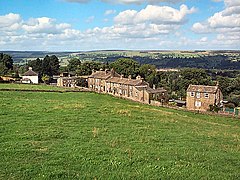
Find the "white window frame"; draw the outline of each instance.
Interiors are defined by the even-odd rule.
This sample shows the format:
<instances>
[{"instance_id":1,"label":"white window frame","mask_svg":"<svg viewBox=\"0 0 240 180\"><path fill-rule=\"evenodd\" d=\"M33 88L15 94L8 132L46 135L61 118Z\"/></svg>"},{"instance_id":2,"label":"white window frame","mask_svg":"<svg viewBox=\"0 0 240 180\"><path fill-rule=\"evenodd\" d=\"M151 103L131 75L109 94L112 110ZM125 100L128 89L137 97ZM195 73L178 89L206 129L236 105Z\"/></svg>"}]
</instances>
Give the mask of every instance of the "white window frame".
<instances>
[{"instance_id":1,"label":"white window frame","mask_svg":"<svg viewBox=\"0 0 240 180\"><path fill-rule=\"evenodd\" d=\"M201 107L201 102L199 101L195 101L195 106L197 107Z\"/></svg>"},{"instance_id":2,"label":"white window frame","mask_svg":"<svg viewBox=\"0 0 240 180\"><path fill-rule=\"evenodd\" d=\"M209 93L204 93L204 97L206 98L209 98Z\"/></svg>"},{"instance_id":3,"label":"white window frame","mask_svg":"<svg viewBox=\"0 0 240 180\"><path fill-rule=\"evenodd\" d=\"M190 92L190 96L193 97L195 96L195 92Z\"/></svg>"},{"instance_id":4,"label":"white window frame","mask_svg":"<svg viewBox=\"0 0 240 180\"><path fill-rule=\"evenodd\" d=\"M200 98L201 97L200 93L201 94L200 92L196 92L196 98Z\"/></svg>"}]
</instances>

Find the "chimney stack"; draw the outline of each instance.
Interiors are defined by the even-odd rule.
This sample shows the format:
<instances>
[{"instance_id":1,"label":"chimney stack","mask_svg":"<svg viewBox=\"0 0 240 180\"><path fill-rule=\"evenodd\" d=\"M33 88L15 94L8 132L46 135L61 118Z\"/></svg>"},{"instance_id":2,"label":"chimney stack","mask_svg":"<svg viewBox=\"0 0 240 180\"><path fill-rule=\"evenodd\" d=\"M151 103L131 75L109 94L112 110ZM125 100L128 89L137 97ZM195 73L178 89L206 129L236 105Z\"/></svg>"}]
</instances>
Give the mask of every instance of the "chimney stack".
<instances>
[{"instance_id":1,"label":"chimney stack","mask_svg":"<svg viewBox=\"0 0 240 180\"><path fill-rule=\"evenodd\" d=\"M105 69L105 74L109 73L108 72L108 69Z\"/></svg>"},{"instance_id":2,"label":"chimney stack","mask_svg":"<svg viewBox=\"0 0 240 180\"><path fill-rule=\"evenodd\" d=\"M141 76L139 74L136 78L136 80L141 80Z\"/></svg>"}]
</instances>

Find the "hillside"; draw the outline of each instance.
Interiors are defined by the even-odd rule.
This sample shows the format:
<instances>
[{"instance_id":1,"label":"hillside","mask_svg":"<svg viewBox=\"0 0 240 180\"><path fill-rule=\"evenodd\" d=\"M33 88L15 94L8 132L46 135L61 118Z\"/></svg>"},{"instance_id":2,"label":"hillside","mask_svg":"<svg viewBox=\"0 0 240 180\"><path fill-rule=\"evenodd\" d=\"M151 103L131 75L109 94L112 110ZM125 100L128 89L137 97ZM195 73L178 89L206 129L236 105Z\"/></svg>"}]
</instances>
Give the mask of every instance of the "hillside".
<instances>
[{"instance_id":1,"label":"hillside","mask_svg":"<svg viewBox=\"0 0 240 180\"><path fill-rule=\"evenodd\" d=\"M90 93L51 93L29 92L0 92L0 152L1 156L0 169L0 179L115 179L213 179L238 179L240 175L239 169L240 165L240 141L240 122L236 119L210 116L145 105L105 95ZM0 89L6 87L1 84ZM42 90L44 87L39 86Z\"/></svg>"},{"instance_id":2,"label":"hillside","mask_svg":"<svg viewBox=\"0 0 240 180\"><path fill-rule=\"evenodd\" d=\"M159 68L185 68L187 67L192 68L215 69L219 69L240 70L240 51L234 50L230 51L224 50L226 51L149 51L145 51L111 50L104 50L106 51L67 52L57 52L35 51L1 51L4 53L8 54L12 56L15 64L21 65L31 60L35 60L37 58L43 58L47 55L55 55L59 58L61 66L65 66L68 64L68 60L72 58L79 58L82 62L87 61L98 61L106 63L114 62L118 59L123 57L132 58L137 61L141 64L152 64Z\"/></svg>"}]
</instances>

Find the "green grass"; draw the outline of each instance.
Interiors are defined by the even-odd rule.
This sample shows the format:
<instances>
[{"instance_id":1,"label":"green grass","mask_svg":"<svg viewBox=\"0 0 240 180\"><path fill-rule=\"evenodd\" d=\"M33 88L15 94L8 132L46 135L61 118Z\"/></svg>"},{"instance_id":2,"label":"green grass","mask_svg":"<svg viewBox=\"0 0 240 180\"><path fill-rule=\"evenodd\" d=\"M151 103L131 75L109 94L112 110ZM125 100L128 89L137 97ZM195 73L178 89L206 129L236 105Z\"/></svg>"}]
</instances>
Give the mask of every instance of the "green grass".
<instances>
[{"instance_id":1,"label":"green grass","mask_svg":"<svg viewBox=\"0 0 240 180\"><path fill-rule=\"evenodd\" d=\"M32 90L59 90L68 89L70 88L66 88L54 86L47 85L31 84L22 84L6 83L0 83L0 90L3 89L17 89Z\"/></svg>"},{"instance_id":2,"label":"green grass","mask_svg":"<svg viewBox=\"0 0 240 180\"><path fill-rule=\"evenodd\" d=\"M0 179L161 179L240 179L240 122L236 119L210 116L150 106L95 93L57 93L25 92L0 92Z\"/></svg>"}]
</instances>

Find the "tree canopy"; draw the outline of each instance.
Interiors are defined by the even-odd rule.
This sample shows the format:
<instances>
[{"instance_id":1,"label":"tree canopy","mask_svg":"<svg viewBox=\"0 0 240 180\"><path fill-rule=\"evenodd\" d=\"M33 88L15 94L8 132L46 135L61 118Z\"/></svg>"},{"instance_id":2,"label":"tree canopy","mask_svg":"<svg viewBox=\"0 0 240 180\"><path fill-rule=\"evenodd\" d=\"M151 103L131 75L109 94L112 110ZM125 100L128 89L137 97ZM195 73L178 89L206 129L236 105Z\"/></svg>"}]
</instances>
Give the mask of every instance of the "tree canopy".
<instances>
[{"instance_id":1,"label":"tree canopy","mask_svg":"<svg viewBox=\"0 0 240 180\"><path fill-rule=\"evenodd\" d=\"M77 70L81 65L81 60L76 58L71 58L68 62L68 63L67 67L68 71L73 72Z\"/></svg>"},{"instance_id":2,"label":"tree canopy","mask_svg":"<svg viewBox=\"0 0 240 180\"><path fill-rule=\"evenodd\" d=\"M50 76L55 75L59 73L59 70L60 66L58 58L54 55L50 56L46 55L43 60L42 60L38 58L36 60L30 61L28 62L28 66L33 68L34 71L38 72L41 77L44 74Z\"/></svg>"},{"instance_id":3,"label":"tree canopy","mask_svg":"<svg viewBox=\"0 0 240 180\"><path fill-rule=\"evenodd\" d=\"M0 75L7 75L5 74L9 73L9 71L13 69L13 60L11 56L7 54L0 53Z\"/></svg>"},{"instance_id":4,"label":"tree canopy","mask_svg":"<svg viewBox=\"0 0 240 180\"><path fill-rule=\"evenodd\" d=\"M110 64L110 67L115 69L116 72L120 74L123 74L125 78L126 77L130 75L134 78L136 77L139 72L140 64L136 61L132 59L128 58L121 58L116 61Z\"/></svg>"}]
</instances>

